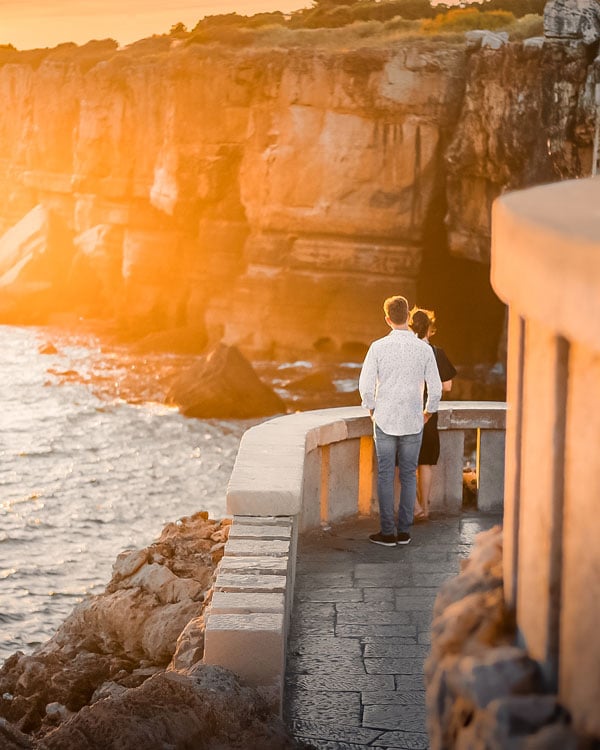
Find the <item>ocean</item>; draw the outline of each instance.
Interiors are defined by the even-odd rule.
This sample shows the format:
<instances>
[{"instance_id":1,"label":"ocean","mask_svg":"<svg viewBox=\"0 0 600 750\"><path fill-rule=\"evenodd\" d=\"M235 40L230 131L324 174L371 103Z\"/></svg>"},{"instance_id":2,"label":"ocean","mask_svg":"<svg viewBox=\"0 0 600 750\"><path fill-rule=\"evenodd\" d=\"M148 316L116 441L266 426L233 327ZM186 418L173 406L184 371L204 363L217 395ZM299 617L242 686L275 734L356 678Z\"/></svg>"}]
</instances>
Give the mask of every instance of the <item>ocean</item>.
<instances>
[{"instance_id":1,"label":"ocean","mask_svg":"<svg viewBox=\"0 0 600 750\"><path fill-rule=\"evenodd\" d=\"M53 329L0 326L0 664L17 649L28 653L47 640L82 597L101 592L110 579L112 565L119 551L150 545L166 523L205 509L214 518L224 517L226 488L242 433L250 424L238 421L189 419L159 401L163 375L182 364L175 355L153 358L107 352L92 334L72 335Z\"/></svg>"}]
</instances>

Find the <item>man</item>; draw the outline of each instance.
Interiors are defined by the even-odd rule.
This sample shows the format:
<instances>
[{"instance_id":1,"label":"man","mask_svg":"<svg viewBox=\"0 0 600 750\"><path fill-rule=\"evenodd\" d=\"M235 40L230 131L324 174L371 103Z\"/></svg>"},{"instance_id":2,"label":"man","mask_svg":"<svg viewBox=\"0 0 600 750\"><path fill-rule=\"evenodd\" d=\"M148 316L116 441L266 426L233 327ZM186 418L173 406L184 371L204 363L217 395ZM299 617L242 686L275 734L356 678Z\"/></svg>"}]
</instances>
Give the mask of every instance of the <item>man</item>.
<instances>
[{"instance_id":1,"label":"man","mask_svg":"<svg viewBox=\"0 0 600 750\"><path fill-rule=\"evenodd\" d=\"M363 407L369 410L374 422L374 432L378 469L377 487L380 513L380 532L368 536L371 542L386 546L409 543L416 496L416 471L424 424L433 413L437 412L442 390L441 382L432 348L424 341L420 340L408 326L409 309L407 300L401 296L393 296L384 301L385 320L392 330L388 335L373 342L368 351L360 374L359 385ZM401 485L397 535L394 514L394 478L396 465L398 465ZM427 384L427 401L423 412L424 384Z\"/></svg>"}]
</instances>

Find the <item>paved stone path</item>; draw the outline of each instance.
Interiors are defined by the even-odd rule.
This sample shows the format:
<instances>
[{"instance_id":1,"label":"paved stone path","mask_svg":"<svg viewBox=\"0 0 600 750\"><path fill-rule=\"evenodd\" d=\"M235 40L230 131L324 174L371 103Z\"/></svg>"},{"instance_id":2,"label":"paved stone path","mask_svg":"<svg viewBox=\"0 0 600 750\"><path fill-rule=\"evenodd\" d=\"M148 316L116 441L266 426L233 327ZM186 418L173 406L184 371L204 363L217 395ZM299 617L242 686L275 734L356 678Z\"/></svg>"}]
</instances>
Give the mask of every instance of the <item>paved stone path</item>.
<instances>
[{"instance_id":1,"label":"paved stone path","mask_svg":"<svg viewBox=\"0 0 600 750\"><path fill-rule=\"evenodd\" d=\"M472 514L435 519L413 527L411 544L390 548L369 543L366 536L377 529L373 518L301 537L299 545L295 598L288 651L284 708L284 717L293 735L318 750L359 750L365 747L427 750L423 664L429 650L431 614L437 590L444 580L458 573L460 559L468 556L476 534L502 521L500 517Z\"/></svg>"}]
</instances>

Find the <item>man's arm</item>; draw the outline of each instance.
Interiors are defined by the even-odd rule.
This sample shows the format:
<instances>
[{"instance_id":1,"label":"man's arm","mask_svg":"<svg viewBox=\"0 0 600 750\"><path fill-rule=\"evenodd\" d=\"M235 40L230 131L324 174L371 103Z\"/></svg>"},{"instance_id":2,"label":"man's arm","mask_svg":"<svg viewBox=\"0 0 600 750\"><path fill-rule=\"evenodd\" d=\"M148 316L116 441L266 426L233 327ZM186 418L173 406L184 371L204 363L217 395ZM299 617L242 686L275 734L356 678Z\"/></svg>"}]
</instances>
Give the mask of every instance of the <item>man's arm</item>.
<instances>
[{"instance_id":1,"label":"man's arm","mask_svg":"<svg viewBox=\"0 0 600 750\"><path fill-rule=\"evenodd\" d=\"M361 395L362 403L363 408L368 409L372 415L375 405L375 398L377 379L377 373L376 358L370 346L364 361L359 378L359 391Z\"/></svg>"},{"instance_id":2,"label":"man's arm","mask_svg":"<svg viewBox=\"0 0 600 750\"><path fill-rule=\"evenodd\" d=\"M425 408L425 416L430 415L438 411L439 404L441 399L442 391L442 384L433 351L429 348L428 354L425 367L425 380L427 387L427 402Z\"/></svg>"}]
</instances>

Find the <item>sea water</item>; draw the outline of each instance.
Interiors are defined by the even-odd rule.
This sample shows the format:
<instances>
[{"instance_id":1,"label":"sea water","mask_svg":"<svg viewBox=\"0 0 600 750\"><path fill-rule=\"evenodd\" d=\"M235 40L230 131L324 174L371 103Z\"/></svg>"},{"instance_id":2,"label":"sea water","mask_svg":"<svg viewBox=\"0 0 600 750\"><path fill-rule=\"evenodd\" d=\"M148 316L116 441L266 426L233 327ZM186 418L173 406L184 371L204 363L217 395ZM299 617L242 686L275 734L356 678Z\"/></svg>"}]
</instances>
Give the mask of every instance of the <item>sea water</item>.
<instances>
[{"instance_id":1,"label":"sea water","mask_svg":"<svg viewBox=\"0 0 600 750\"><path fill-rule=\"evenodd\" d=\"M28 653L47 640L72 609L84 596L101 592L111 576L111 567L119 551L150 545L166 523L205 509L214 518L224 517L226 487L242 433L249 424L235 421L208 421L185 418L178 411L152 399L152 389L141 388L142 398L123 398L119 385L135 367L143 368L144 360L112 361L93 337L74 337L41 329L0 326L0 664L17 649Z\"/></svg>"}]
</instances>

